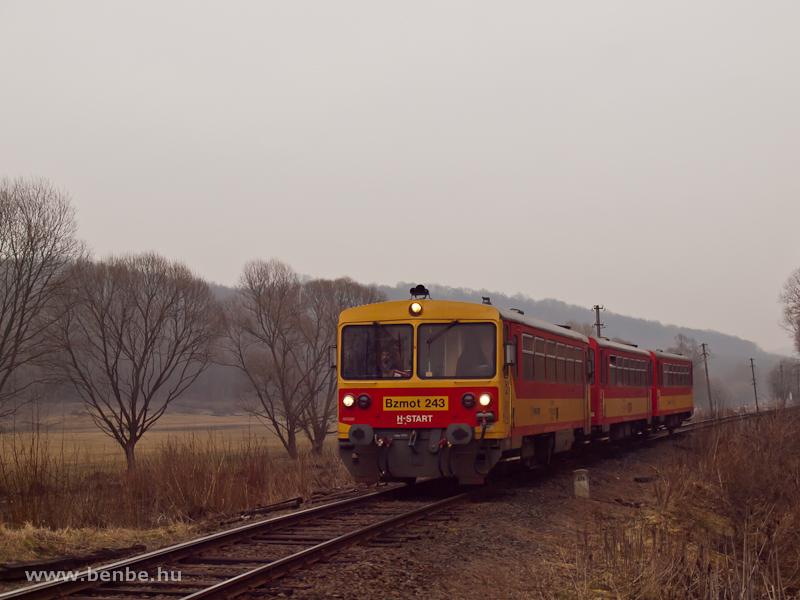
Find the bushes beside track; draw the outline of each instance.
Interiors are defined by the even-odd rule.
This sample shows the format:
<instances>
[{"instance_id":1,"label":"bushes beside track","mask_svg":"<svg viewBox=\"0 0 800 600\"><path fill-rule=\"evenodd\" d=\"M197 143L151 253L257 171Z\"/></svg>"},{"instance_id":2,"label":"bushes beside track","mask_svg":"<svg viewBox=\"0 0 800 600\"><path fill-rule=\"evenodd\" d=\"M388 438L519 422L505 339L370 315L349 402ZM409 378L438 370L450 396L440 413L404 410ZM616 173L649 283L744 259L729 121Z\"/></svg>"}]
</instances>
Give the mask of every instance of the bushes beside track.
<instances>
[{"instance_id":1,"label":"bushes beside track","mask_svg":"<svg viewBox=\"0 0 800 600\"><path fill-rule=\"evenodd\" d=\"M631 519L617 520L595 516L577 533L575 586L581 598L607 594L627 598L790 598L800 596L800 414L784 411L705 430L676 440L677 454L671 463L661 469L654 484L656 504Z\"/></svg>"}]
</instances>

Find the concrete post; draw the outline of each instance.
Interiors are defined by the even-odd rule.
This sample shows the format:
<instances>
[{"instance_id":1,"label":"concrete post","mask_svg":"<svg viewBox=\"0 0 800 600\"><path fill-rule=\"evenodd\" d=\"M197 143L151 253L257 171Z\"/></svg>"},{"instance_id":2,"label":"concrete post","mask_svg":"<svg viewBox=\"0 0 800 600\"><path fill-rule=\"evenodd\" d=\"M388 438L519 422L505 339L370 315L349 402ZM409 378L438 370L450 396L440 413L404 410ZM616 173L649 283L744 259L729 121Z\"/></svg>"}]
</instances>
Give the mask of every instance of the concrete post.
<instances>
[{"instance_id":1,"label":"concrete post","mask_svg":"<svg viewBox=\"0 0 800 600\"><path fill-rule=\"evenodd\" d=\"M579 469L574 471L574 493L575 497L586 498L590 497L589 491L588 470L584 469Z\"/></svg>"}]
</instances>

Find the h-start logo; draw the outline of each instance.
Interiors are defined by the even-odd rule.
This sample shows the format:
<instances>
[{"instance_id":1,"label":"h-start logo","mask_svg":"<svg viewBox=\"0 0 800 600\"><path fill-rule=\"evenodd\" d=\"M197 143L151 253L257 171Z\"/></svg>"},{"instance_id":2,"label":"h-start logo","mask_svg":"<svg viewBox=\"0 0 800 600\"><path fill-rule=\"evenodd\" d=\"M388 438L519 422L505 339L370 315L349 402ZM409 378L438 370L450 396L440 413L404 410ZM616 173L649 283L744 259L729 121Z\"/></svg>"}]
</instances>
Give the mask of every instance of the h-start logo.
<instances>
[{"instance_id":1,"label":"h-start logo","mask_svg":"<svg viewBox=\"0 0 800 600\"><path fill-rule=\"evenodd\" d=\"M397 415L397 424L402 425L416 423L432 423L433 415L422 415L411 414L407 415Z\"/></svg>"}]
</instances>

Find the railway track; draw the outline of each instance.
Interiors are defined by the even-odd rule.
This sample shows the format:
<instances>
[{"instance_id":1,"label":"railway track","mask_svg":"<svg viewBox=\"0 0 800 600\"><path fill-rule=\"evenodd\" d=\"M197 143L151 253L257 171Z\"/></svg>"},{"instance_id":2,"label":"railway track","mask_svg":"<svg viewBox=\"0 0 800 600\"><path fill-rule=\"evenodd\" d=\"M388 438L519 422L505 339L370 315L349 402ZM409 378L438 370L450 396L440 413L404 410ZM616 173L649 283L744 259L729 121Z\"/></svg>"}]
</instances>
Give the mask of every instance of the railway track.
<instances>
[{"instance_id":1,"label":"railway track","mask_svg":"<svg viewBox=\"0 0 800 600\"><path fill-rule=\"evenodd\" d=\"M101 567L71 572L59 581L51 581L0 594L0 600L50 600L54 599L89 600L160 597L197 600L209 598L231 598L250 591L290 572L328 558L350 545L366 542L376 545L394 545L406 539L413 539L414 534L393 532L396 528L436 515L468 497L471 492L460 492L451 486L440 486L435 480L416 486L413 500L405 487L388 489L325 504L218 533ZM428 495L426 502L418 498Z\"/></svg>"}]
</instances>

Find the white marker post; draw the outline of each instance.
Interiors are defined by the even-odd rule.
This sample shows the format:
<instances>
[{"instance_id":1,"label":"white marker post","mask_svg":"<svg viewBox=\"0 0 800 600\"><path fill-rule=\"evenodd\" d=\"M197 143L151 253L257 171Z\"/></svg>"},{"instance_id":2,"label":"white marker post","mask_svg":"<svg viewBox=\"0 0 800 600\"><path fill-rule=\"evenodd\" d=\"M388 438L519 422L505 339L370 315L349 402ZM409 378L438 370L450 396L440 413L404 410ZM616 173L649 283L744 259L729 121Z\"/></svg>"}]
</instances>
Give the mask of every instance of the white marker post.
<instances>
[{"instance_id":1,"label":"white marker post","mask_svg":"<svg viewBox=\"0 0 800 600\"><path fill-rule=\"evenodd\" d=\"M589 491L588 470L584 469L579 469L574 471L574 493L575 497L584 498L589 498L590 496Z\"/></svg>"}]
</instances>

